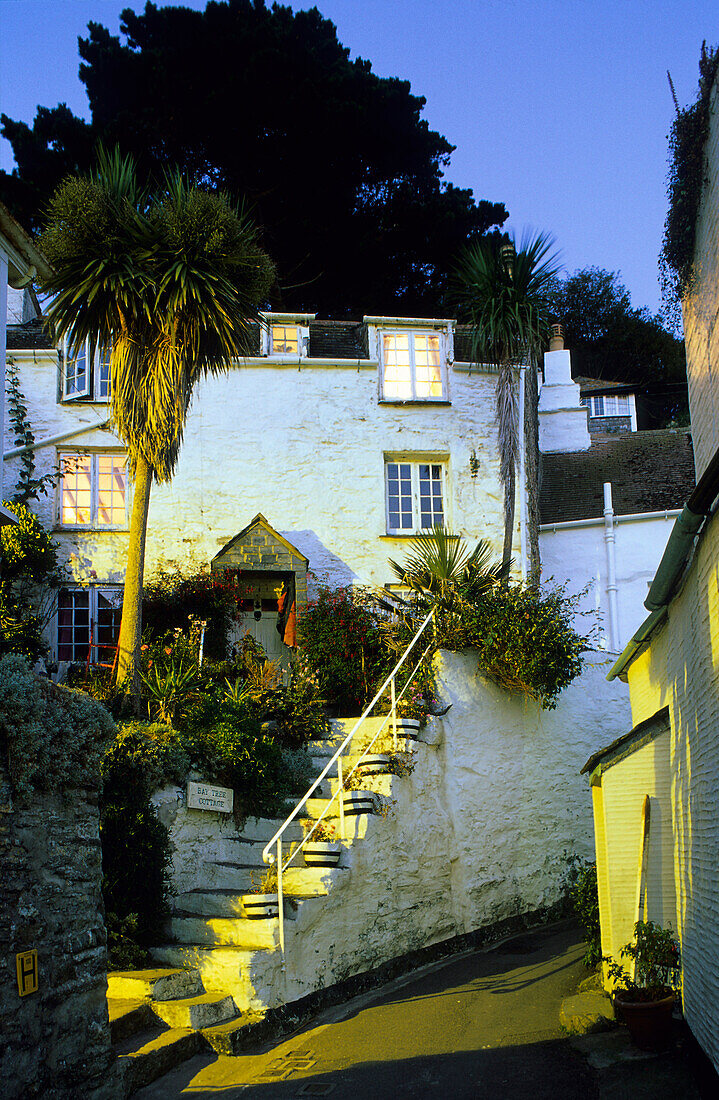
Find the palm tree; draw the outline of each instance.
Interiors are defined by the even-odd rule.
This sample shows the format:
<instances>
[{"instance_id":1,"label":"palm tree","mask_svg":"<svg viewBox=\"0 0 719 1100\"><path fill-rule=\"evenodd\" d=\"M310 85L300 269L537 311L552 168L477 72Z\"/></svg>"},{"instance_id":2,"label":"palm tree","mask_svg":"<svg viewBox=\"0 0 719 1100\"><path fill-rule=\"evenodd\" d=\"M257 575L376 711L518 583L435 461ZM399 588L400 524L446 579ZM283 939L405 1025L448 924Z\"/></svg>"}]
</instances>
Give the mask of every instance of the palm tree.
<instances>
[{"instance_id":1,"label":"palm tree","mask_svg":"<svg viewBox=\"0 0 719 1100\"><path fill-rule=\"evenodd\" d=\"M442 609L449 610L458 602L464 600L473 601L507 577L512 561L492 562L493 550L488 540L482 538L471 552L461 536L447 532L442 526L436 525L431 531L412 538L408 557L400 564L390 559L389 563L397 578L420 597L422 604L435 603Z\"/></svg>"},{"instance_id":2,"label":"palm tree","mask_svg":"<svg viewBox=\"0 0 719 1100\"><path fill-rule=\"evenodd\" d=\"M89 177L71 177L61 184L50 203L42 245L55 272L42 289L54 295L47 314L57 339L66 338L69 347L112 348L110 361L113 423L128 452L134 490L120 637L117 678L135 695L142 622L142 589L146 532L151 483L170 481L177 461L194 384L204 375L229 370L236 356L250 353L259 308L274 278L274 265L259 245L256 228L225 196L192 186L177 172L168 175L160 192L151 193L139 186L133 161L117 152L100 154L97 171Z\"/></svg>"},{"instance_id":3,"label":"palm tree","mask_svg":"<svg viewBox=\"0 0 719 1100\"><path fill-rule=\"evenodd\" d=\"M554 241L548 234L524 234L518 249L513 236L495 234L480 239L467 247L460 259L454 282L454 295L461 317L472 325L472 355L475 362L488 364L497 368L496 416L501 478L504 489L504 532L503 561L508 561L511 555L515 508L515 474L519 452L518 403L515 375L516 368L524 362L535 363L548 338L550 309L548 293L559 268L557 252L553 252Z\"/></svg>"}]
</instances>

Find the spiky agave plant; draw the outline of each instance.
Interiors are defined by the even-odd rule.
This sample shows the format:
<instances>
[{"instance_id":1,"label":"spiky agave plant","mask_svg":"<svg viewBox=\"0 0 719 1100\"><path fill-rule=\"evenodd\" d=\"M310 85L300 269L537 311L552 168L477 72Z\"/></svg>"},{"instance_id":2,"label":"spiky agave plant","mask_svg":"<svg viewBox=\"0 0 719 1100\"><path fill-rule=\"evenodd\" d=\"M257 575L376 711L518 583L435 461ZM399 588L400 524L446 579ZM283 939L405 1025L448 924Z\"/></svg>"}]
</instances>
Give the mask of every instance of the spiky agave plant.
<instances>
[{"instance_id":1,"label":"spiky agave plant","mask_svg":"<svg viewBox=\"0 0 719 1100\"><path fill-rule=\"evenodd\" d=\"M549 234L525 232L518 247L513 236L508 234L492 234L468 245L460 258L453 282L453 295L461 317L472 326L472 360L497 367L498 373L496 392L496 419L501 479L504 489L504 535L503 560L507 561L511 555L515 508L515 475L519 451L518 403L515 370L522 363L535 363L548 338L550 310L548 292L560 266L553 239Z\"/></svg>"},{"instance_id":2,"label":"spiky agave plant","mask_svg":"<svg viewBox=\"0 0 719 1100\"><path fill-rule=\"evenodd\" d=\"M252 322L259 322L259 308L275 276L272 262L260 247L255 226L223 195L192 187L179 172L169 173L161 189L152 193L139 186L133 160L117 152L101 152L94 175L65 179L51 200L42 246L55 271L43 289L54 295L47 313L56 337L75 349L88 340L91 349L109 347L114 428L126 445L135 482L119 646L118 679L135 690L141 630L142 575L150 489L153 478L159 482L170 480L177 461L188 407L195 384L203 375L230 369L234 358L249 351Z\"/></svg>"}]
</instances>

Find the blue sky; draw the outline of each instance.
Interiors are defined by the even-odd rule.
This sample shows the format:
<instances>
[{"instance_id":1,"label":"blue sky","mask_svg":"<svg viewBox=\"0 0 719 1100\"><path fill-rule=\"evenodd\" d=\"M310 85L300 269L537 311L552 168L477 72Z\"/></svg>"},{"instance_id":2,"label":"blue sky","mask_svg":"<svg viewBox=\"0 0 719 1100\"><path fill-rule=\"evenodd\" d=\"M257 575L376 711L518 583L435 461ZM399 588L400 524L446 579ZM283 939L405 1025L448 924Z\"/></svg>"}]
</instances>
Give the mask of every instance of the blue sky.
<instances>
[{"instance_id":1,"label":"blue sky","mask_svg":"<svg viewBox=\"0 0 719 1100\"><path fill-rule=\"evenodd\" d=\"M590 265L620 271L636 306L659 307L657 264L666 207L667 136L674 110L665 73L670 69L682 106L696 95L700 43L719 44L719 10L706 0L496 0L319 0L316 7L337 25L340 39L353 55L369 59L378 75L410 79L414 94L426 96L425 119L457 146L446 177L457 185L472 187L476 196L506 203L512 227L521 232L525 225L554 233L568 271ZM50 107L63 100L77 113L87 117L87 102L78 75L77 39L91 18L117 32L123 6L140 10L145 4L108 0L0 0L0 110L31 123L37 103ZM0 166L12 168L12 150L0 140ZM204 0L186 0L185 7L204 8ZM293 2L296 10L313 5Z\"/></svg>"}]
</instances>

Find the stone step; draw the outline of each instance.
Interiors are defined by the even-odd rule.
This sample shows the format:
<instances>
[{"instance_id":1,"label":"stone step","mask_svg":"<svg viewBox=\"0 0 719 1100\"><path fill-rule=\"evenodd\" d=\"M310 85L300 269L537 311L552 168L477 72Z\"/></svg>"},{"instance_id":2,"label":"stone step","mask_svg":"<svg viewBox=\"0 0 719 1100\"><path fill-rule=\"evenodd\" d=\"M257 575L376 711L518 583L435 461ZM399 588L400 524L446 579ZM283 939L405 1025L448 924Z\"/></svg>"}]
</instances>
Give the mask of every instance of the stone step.
<instances>
[{"instance_id":1,"label":"stone step","mask_svg":"<svg viewBox=\"0 0 719 1100\"><path fill-rule=\"evenodd\" d=\"M275 991L284 981L282 969L282 955L276 942L273 949L250 950L239 947L216 947L196 945L169 944L151 949L151 955L159 963L167 965L191 965L199 970L206 988L231 995L240 1013L263 1011L268 1003L276 1003ZM254 925L274 924L278 922L252 921ZM309 905L322 903L307 902Z\"/></svg>"},{"instance_id":2,"label":"stone step","mask_svg":"<svg viewBox=\"0 0 719 1100\"><path fill-rule=\"evenodd\" d=\"M241 948L245 950L275 950L279 941L279 918L253 920L224 918L220 917L207 919L197 916L171 917L167 927L170 935L179 944L203 946L228 946Z\"/></svg>"},{"instance_id":3,"label":"stone step","mask_svg":"<svg viewBox=\"0 0 719 1100\"><path fill-rule=\"evenodd\" d=\"M357 790L373 792L387 796L391 796L394 776L387 773L385 774L363 775L359 775L360 786ZM339 781L336 779L331 780L333 794L339 790Z\"/></svg>"},{"instance_id":4,"label":"stone step","mask_svg":"<svg viewBox=\"0 0 719 1100\"><path fill-rule=\"evenodd\" d=\"M108 999L121 1000L174 1000L180 998L197 996L205 992L199 971L185 966L181 968L115 971L108 973Z\"/></svg>"},{"instance_id":5,"label":"stone step","mask_svg":"<svg viewBox=\"0 0 719 1100\"><path fill-rule=\"evenodd\" d=\"M156 1019L153 1013L149 1002L144 999L122 999L108 998L108 1009L110 1028L111 1042L116 1045L132 1036L156 1025Z\"/></svg>"},{"instance_id":6,"label":"stone step","mask_svg":"<svg viewBox=\"0 0 719 1100\"><path fill-rule=\"evenodd\" d=\"M248 1012L242 1014L237 1020L203 1029L202 1034L205 1040L216 1053L231 1056L235 1056L241 1053L250 1046L263 1041L273 1034L273 1022L269 1020L264 1012Z\"/></svg>"},{"instance_id":7,"label":"stone step","mask_svg":"<svg viewBox=\"0 0 719 1100\"><path fill-rule=\"evenodd\" d=\"M128 1096L167 1073L172 1069L204 1049L205 1044L200 1032L183 1028L172 1028L163 1030L154 1029L136 1036L126 1044L116 1048L119 1063L124 1083L124 1094Z\"/></svg>"},{"instance_id":8,"label":"stone step","mask_svg":"<svg viewBox=\"0 0 719 1100\"><path fill-rule=\"evenodd\" d=\"M236 839L241 842L259 843L261 847L266 844L283 824L293 807L289 807L286 817L273 819L265 818L251 818L246 821L241 832ZM300 839L302 835L301 824L293 822L288 828L287 833L290 839Z\"/></svg>"},{"instance_id":9,"label":"stone step","mask_svg":"<svg viewBox=\"0 0 719 1100\"><path fill-rule=\"evenodd\" d=\"M192 1028L197 1030L236 1020L239 1014L232 997L228 995L223 996L217 993L205 993L200 996L169 1001L154 1002L151 1007L156 1016L171 1028Z\"/></svg>"}]
</instances>

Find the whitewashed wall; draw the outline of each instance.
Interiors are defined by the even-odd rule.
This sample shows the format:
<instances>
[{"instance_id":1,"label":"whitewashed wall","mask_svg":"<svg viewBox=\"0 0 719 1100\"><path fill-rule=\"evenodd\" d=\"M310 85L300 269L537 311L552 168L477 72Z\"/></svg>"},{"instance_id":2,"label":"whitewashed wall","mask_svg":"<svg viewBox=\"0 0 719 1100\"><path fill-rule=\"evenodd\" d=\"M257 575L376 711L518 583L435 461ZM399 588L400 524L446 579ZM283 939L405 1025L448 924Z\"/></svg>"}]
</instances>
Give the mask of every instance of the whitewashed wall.
<instances>
[{"instance_id":1,"label":"whitewashed wall","mask_svg":"<svg viewBox=\"0 0 719 1100\"><path fill-rule=\"evenodd\" d=\"M403 558L408 539L386 536L384 462L386 455L446 461L446 523L469 539L490 538L499 556L502 543L502 499L495 442L494 395L496 376L454 367L449 374L450 405L385 405L377 403L377 367L329 361L321 366L284 367L250 360L226 376L208 379L198 387L187 422L185 438L175 477L169 485L152 487L145 574L149 576L158 567L202 567L259 512L309 559L312 572L337 584L356 580L381 584L393 579L386 559ZM108 416L107 404L57 403L57 356L47 353L15 352L34 436L39 440L71 428L98 425ZM122 580L128 535L121 532L55 531L72 576L81 582ZM119 446L108 431L99 429L36 451L37 474L52 471L58 451ZM55 522L56 504L53 494L38 501L37 511L48 526ZM518 505L514 550L517 562L521 553L519 526L522 510ZM12 483L20 465L17 458L6 463L7 482ZM15 444L8 433L6 447Z\"/></svg>"},{"instance_id":2,"label":"whitewashed wall","mask_svg":"<svg viewBox=\"0 0 719 1100\"><path fill-rule=\"evenodd\" d=\"M563 897L570 856L593 857L592 801L587 779L578 773L592 752L630 729L629 704L626 686L604 680L610 662L604 654L590 653L582 676L562 694L556 711L544 711L523 697L512 697L479 675L475 653L439 653L436 667L440 697L452 706L445 718L431 720L426 735L431 743L417 745L417 765L410 778L375 777L374 784L391 783L392 810L387 818L358 818L364 836L353 844L348 856L349 875L341 874L327 897L302 904L297 921L286 922L287 972L282 975L277 954L258 953L244 970L240 987L229 985L245 1009L275 1005L375 967L395 957L520 915L542 916ZM177 891L201 888L202 854L220 849L233 827L229 822L211 824L210 815L173 809L169 817L176 850L173 876ZM237 983L237 971L214 975L215 982Z\"/></svg>"},{"instance_id":3,"label":"whitewashed wall","mask_svg":"<svg viewBox=\"0 0 719 1100\"><path fill-rule=\"evenodd\" d=\"M542 525L539 538L543 580L567 585L568 594L580 593L588 584L588 589L578 604L574 627L583 635L596 626L599 631L596 644L603 649L610 649L609 610L607 587L607 564L604 519L593 524L563 525ZM647 613L644 603L678 512L668 512L662 516L643 519L625 519L620 516L615 517L614 537L619 637L617 651L621 651L646 617Z\"/></svg>"}]
</instances>

